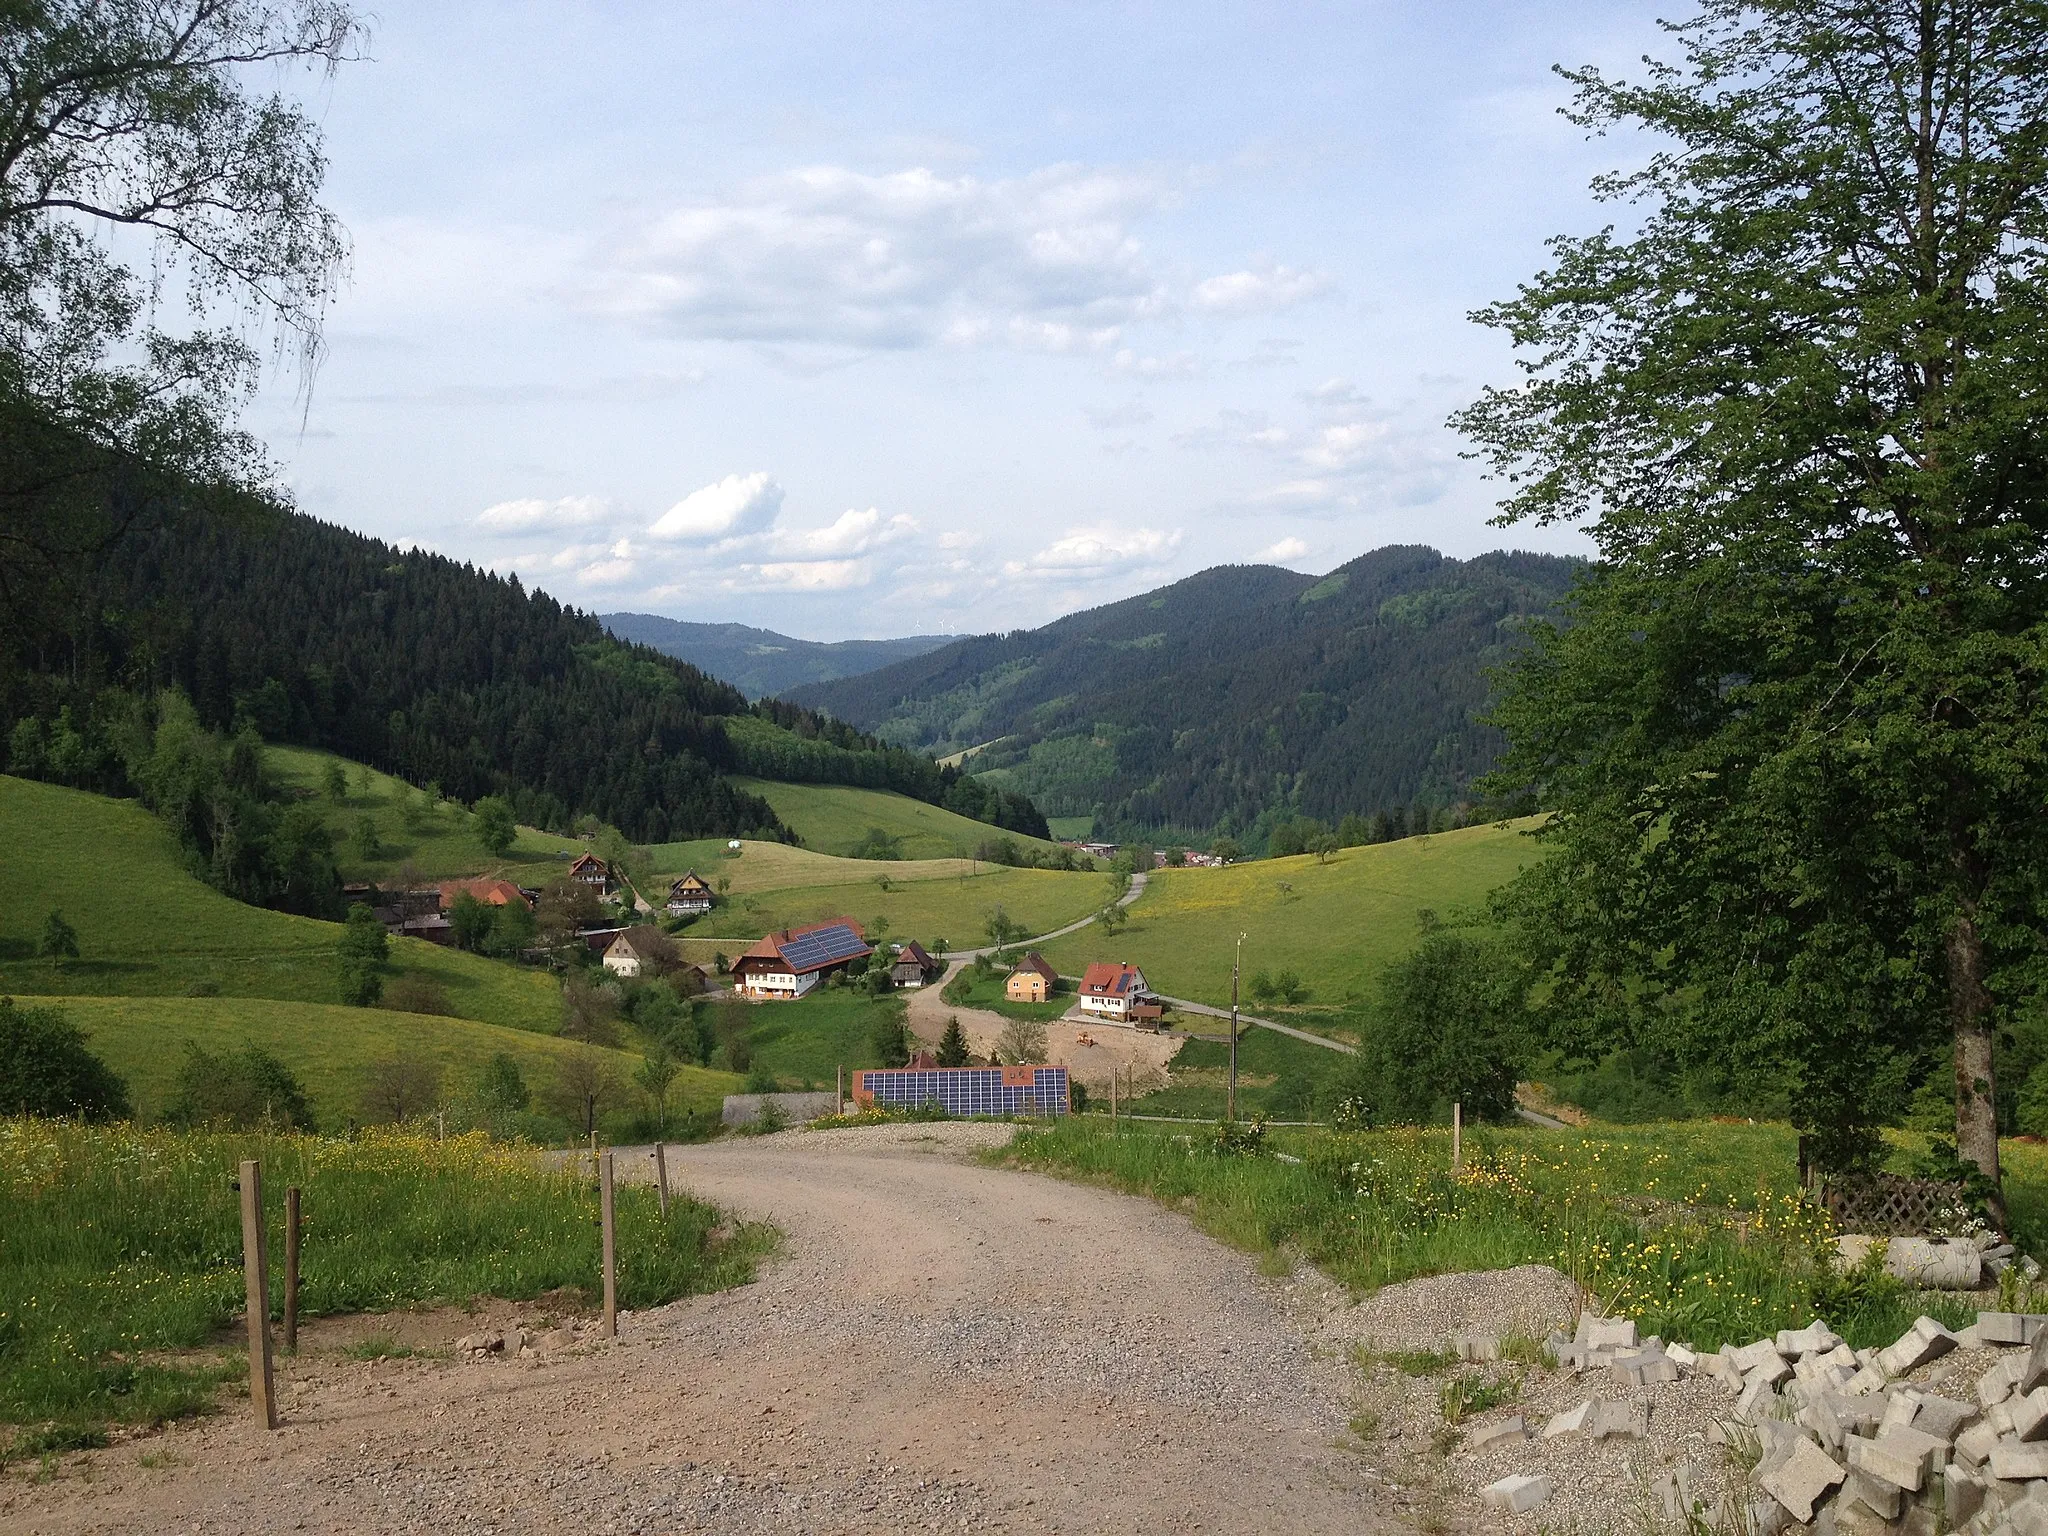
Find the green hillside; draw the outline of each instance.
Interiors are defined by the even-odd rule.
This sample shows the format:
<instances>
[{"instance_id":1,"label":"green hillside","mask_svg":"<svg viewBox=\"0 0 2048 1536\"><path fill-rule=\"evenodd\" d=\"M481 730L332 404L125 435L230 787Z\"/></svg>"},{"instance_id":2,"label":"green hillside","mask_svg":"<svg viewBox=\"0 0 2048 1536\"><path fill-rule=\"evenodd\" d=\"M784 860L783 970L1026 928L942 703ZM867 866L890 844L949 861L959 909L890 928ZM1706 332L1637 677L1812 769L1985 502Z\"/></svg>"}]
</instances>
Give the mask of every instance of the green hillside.
<instances>
[{"instance_id":1,"label":"green hillside","mask_svg":"<svg viewBox=\"0 0 2048 1536\"><path fill-rule=\"evenodd\" d=\"M935 757L981 748L965 765L981 783L1029 797L1046 817L1090 818L1105 836L1192 838L1227 832L1260 849L1275 818L1306 815L1323 821L1459 803L1496 757L1502 738L1485 720L1489 671L1510 656L1529 616L1550 611L1580 569L1576 560L1544 554L1499 552L1459 562L1428 548L1395 546L1368 553L1320 578L1270 566L1218 566L1156 590L1057 619L1039 629L971 637L869 673L791 689L785 697Z\"/></svg>"},{"instance_id":2,"label":"green hillside","mask_svg":"<svg viewBox=\"0 0 2048 1536\"><path fill-rule=\"evenodd\" d=\"M397 884L408 865L421 877L429 880L477 875L504 876L526 885L541 884L563 871L566 860L585 850L583 842L521 826L514 844L503 857L492 856L478 843L469 811L453 801L427 805L424 792L401 780L323 750L274 745L265 752L269 767L281 782L310 793L334 837L338 862L345 879ZM328 799L323 789L328 764L339 763L345 773L346 795L338 802ZM365 858L357 843L359 825L366 817L376 830L377 854Z\"/></svg>"},{"instance_id":3,"label":"green hillside","mask_svg":"<svg viewBox=\"0 0 2048 1536\"><path fill-rule=\"evenodd\" d=\"M273 1053L301 1077L323 1127L339 1126L359 1110L365 1063L396 1056L421 1057L443 1068L445 1088L454 1089L499 1051L512 1056L536 1092L554 1079L563 1060L582 1047L557 1038L461 1020L327 1004L300 1004L285 1008L265 999L60 997L48 999L89 1035L91 1048L128 1081L138 1114L148 1120L160 1112L171 1091L187 1040L216 1052L253 1043ZM725 1093L737 1091L742 1079L727 1073L685 1066L673 1087L672 1108L716 1111ZM622 1079L638 1064L637 1056L607 1051Z\"/></svg>"},{"instance_id":4,"label":"green hillside","mask_svg":"<svg viewBox=\"0 0 2048 1536\"><path fill-rule=\"evenodd\" d=\"M880 828L889 836L902 839L898 851L905 860L965 857L984 841L1006 837L1021 848L1029 846L1048 851L1056 845L978 822L936 806L893 792L827 784L790 784L735 777L733 787L766 800L780 818L814 850L843 855L863 839L870 828Z\"/></svg>"},{"instance_id":5,"label":"green hillside","mask_svg":"<svg viewBox=\"0 0 2048 1536\"><path fill-rule=\"evenodd\" d=\"M247 906L213 890L187 872L168 830L139 805L0 774L0 885L10 897L0 909L0 993L172 997L212 988L221 996L324 1004L336 1000L338 925ZM552 1031L559 1022L559 990L552 976L411 940L392 943L392 971L434 980L464 1018L526 1030ZM82 957L58 967L35 956L42 925L50 910L59 908L78 933Z\"/></svg>"},{"instance_id":6,"label":"green hillside","mask_svg":"<svg viewBox=\"0 0 2048 1536\"><path fill-rule=\"evenodd\" d=\"M1044 946L1044 955L1065 973L1076 974L1091 960L1129 960L1141 966L1151 984L1162 992L1226 1007L1236 940L1243 933L1244 972L1293 970L1319 1003L1366 1001L1380 969L1413 948L1418 936L1417 912L1426 908L1442 913L1476 905L1538 853L1523 821L1507 829L1485 826L1340 851L1323 866L1310 856L1245 863L1221 869L1158 870L1132 911L1129 926L1112 940L1093 927Z\"/></svg>"}]
</instances>

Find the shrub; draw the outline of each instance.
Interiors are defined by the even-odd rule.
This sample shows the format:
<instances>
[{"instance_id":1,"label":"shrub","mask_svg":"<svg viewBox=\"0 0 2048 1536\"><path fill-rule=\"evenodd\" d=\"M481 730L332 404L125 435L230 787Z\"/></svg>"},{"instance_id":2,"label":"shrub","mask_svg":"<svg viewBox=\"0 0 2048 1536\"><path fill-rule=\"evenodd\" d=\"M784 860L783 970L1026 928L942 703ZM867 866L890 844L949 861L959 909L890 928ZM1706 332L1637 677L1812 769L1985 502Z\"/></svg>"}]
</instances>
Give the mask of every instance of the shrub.
<instances>
[{"instance_id":1,"label":"shrub","mask_svg":"<svg viewBox=\"0 0 2048 1536\"><path fill-rule=\"evenodd\" d=\"M440 1070L434 1063L410 1055L381 1058L365 1066L362 1105L365 1120L371 1123L400 1123L424 1114L439 1102Z\"/></svg>"},{"instance_id":2,"label":"shrub","mask_svg":"<svg viewBox=\"0 0 2048 1536\"><path fill-rule=\"evenodd\" d=\"M1448 1119L1451 1102L1461 1102L1469 1120L1502 1121L1512 1114L1516 1081L1530 1053L1525 970L1497 942L1440 929L1427 935L1420 946L1383 977L1381 1018L1364 1040L1342 1083L1347 1118L1381 1124L1417 1124Z\"/></svg>"},{"instance_id":3,"label":"shrub","mask_svg":"<svg viewBox=\"0 0 2048 1536\"><path fill-rule=\"evenodd\" d=\"M1027 1019L1011 1018L1006 1021L998 1040L996 1049L1003 1059L1014 1064L1042 1062L1047 1054L1047 1036L1043 1026Z\"/></svg>"},{"instance_id":4,"label":"shrub","mask_svg":"<svg viewBox=\"0 0 2048 1536\"><path fill-rule=\"evenodd\" d=\"M40 953L54 962L64 958L76 959L80 954L76 930L63 916L60 910L52 910L47 916L39 949Z\"/></svg>"},{"instance_id":5,"label":"shrub","mask_svg":"<svg viewBox=\"0 0 2048 1536\"><path fill-rule=\"evenodd\" d=\"M179 1128L313 1130L314 1118L303 1086L278 1058L251 1043L238 1052L212 1053L189 1041L164 1118Z\"/></svg>"},{"instance_id":6,"label":"shrub","mask_svg":"<svg viewBox=\"0 0 2048 1536\"><path fill-rule=\"evenodd\" d=\"M459 1016L444 987L430 977L406 974L395 979L383 989L381 1006L389 1010L418 1014L451 1017Z\"/></svg>"},{"instance_id":7,"label":"shrub","mask_svg":"<svg viewBox=\"0 0 2048 1536\"><path fill-rule=\"evenodd\" d=\"M480 1074L477 1087L477 1101L489 1113L508 1114L525 1110L531 1102L531 1094L516 1060L507 1053L498 1052L486 1063Z\"/></svg>"},{"instance_id":8,"label":"shrub","mask_svg":"<svg viewBox=\"0 0 2048 1536\"><path fill-rule=\"evenodd\" d=\"M9 998L0 998L0 1116L26 1115L105 1121L127 1118L131 1111L125 1082L86 1047L86 1036L57 1009L45 1007L20 1008Z\"/></svg>"},{"instance_id":9,"label":"shrub","mask_svg":"<svg viewBox=\"0 0 2048 1536\"><path fill-rule=\"evenodd\" d=\"M907 1031L900 1017L891 1014L875 1019L870 1032L870 1051L882 1067L893 1068L906 1066L910 1053Z\"/></svg>"}]
</instances>

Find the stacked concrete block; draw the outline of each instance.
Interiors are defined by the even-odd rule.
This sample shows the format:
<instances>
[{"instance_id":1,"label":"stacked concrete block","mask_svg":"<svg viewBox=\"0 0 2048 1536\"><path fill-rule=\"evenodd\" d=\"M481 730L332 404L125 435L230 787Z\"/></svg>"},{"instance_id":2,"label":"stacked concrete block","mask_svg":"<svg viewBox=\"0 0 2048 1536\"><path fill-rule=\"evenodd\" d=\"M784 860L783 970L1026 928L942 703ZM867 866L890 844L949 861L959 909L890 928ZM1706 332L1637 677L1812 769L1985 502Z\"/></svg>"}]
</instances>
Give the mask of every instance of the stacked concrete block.
<instances>
[{"instance_id":1,"label":"stacked concrete block","mask_svg":"<svg viewBox=\"0 0 2048 1536\"><path fill-rule=\"evenodd\" d=\"M1579 1370L1598 1370L1626 1395L1696 1374L1717 1378L1736 1396L1732 1411L1710 1437L1728 1443L1754 1436L1759 1452L1753 1486L1762 1496L1737 1513L1757 1536L1799 1529L1836 1536L2048 1536L2048 1317L1986 1312L1962 1336L1925 1316L1884 1349L1853 1351L1821 1321L1702 1357L1684 1344L1642 1338L1628 1321L1583 1317L1573 1339L1554 1334L1548 1347ZM1623 1395L1617 1401L1594 1397L1548 1420L1541 1437L1640 1438L1649 1430L1649 1402ZM1930 1386L1902 1380L1965 1345L2005 1351L1974 1377L1936 1374ZM1488 1490L1489 1503L1523 1512L1541 1501L1529 1480L1508 1479ZM1469 1432L1474 1445L1527 1439L1533 1428L1515 1417ZM1667 1473L1656 1491L1670 1514L1684 1495L1683 1484Z\"/></svg>"}]
</instances>

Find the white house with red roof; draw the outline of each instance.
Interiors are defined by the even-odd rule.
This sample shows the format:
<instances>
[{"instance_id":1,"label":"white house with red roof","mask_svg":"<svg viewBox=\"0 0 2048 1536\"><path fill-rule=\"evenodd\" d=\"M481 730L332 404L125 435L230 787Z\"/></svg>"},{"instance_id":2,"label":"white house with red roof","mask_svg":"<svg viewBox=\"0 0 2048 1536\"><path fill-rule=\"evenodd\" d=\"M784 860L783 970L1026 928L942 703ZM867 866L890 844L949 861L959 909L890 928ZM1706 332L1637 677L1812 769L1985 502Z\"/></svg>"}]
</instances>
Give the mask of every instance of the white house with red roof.
<instances>
[{"instance_id":1,"label":"white house with red roof","mask_svg":"<svg viewBox=\"0 0 2048 1536\"><path fill-rule=\"evenodd\" d=\"M733 991L751 1000L790 1000L804 996L834 971L844 969L852 960L873 954L857 921L849 917L840 917L769 934L733 961L730 974Z\"/></svg>"},{"instance_id":2,"label":"white house with red roof","mask_svg":"<svg viewBox=\"0 0 2048 1536\"><path fill-rule=\"evenodd\" d=\"M1142 970L1126 962L1094 962L1086 968L1078 989L1079 1008L1084 1013L1115 1022L1130 1022L1133 1011L1148 989Z\"/></svg>"}]
</instances>

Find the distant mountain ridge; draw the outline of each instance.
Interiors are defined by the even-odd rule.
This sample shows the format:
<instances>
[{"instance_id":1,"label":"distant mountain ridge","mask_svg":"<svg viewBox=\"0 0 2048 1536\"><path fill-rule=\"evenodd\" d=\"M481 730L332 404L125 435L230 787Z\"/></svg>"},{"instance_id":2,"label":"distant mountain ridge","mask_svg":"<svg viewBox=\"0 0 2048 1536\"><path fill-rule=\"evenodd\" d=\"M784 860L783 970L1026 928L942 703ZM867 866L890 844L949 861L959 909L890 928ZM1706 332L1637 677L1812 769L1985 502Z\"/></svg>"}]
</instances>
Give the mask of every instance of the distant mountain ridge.
<instances>
[{"instance_id":1,"label":"distant mountain ridge","mask_svg":"<svg viewBox=\"0 0 2048 1536\"><path fill-rule=\"evenodd\" d=\"M751 699L775 696L803 684L821 683L874 670L930 652L955 640L954 636L916 636L893 639L814 642L736 623L698 623L639 613L616 613L599 616L599 621L618 640L650 646L739 689Z\"/></svg>"},{"instance_id":2,"label":"distant mountain ridge","mask_svg":"<svg viewBox=\"0 0 2048 1536\"><path fill-rule=\"evenodd\" d=\"M1393 546L1369 553L1319 578L1271 566L1219 566L1157 590L1025 631L970 637L867 674L792 689L785 697L914 750L942 755L990 742L965 765L984 781L1028 795L1048 817L1092 816L1104 836L1237 834L1258 843L1277 821L1307 815L1332 823L1346 815L1461 802L1500 749L1497 733L1480 721L1488 699L1487 668L1507 658L1529 616L1552 610L1583 562L1560 556L1502 551L1459 562L1423 546Z\"/></svg>"}]
</instances>

